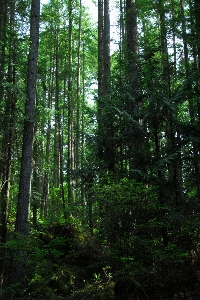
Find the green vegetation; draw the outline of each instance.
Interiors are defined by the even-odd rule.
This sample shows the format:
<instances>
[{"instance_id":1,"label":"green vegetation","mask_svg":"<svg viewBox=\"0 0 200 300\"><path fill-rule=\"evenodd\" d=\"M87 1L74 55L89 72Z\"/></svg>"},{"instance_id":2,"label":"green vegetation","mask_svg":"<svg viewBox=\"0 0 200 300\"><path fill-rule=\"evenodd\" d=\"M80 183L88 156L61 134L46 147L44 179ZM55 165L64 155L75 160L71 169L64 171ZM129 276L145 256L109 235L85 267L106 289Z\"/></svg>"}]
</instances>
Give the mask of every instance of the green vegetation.
<instances>
[{"instance_id":1,"label":"green vegetation","mask_svg":"<svg viewBox=\"0 0 200 300\"><path fill-rule=\"evenodd\" d=\"M200 293L200 131L200 0L172 0L166 1L118 0L111 4L109 0L98 0L98 22L90 16L84 2L80 0L50 0L39 9L40 0L0 0L0 205L0 300L80 300L157 300L200 299ZM109 13L113 5L118 13L117 26L110 25ZM114 52L110 53L111 40L111 29L119 33Z\"/></svg>"}]
</instances>

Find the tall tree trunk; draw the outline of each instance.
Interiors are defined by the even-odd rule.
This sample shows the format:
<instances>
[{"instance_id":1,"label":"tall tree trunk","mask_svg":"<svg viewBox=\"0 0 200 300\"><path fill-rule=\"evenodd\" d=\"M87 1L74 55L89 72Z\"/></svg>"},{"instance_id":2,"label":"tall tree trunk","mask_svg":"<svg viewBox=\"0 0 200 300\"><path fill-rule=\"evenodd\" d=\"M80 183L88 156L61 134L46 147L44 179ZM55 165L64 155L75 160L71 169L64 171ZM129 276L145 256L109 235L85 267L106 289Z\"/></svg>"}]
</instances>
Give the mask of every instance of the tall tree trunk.
<instances>
[{"instance_id":1,"label":"tall tree trunk","mask_svg":"<svg viewBox=\"0 0 200 300\"><path fill-rule=\"evenodd\" d=\"M34 158L33 169L32 189L32 204L31 202L32 210L32 223L35 228L37 225L37 211L40 205L39 201L40 189L40 180L38 172L37 163L37 157L39 157L39 153L37 153L38 147L37 149L38 145L39 144L35 144L34 147L33 154Z\"/></svg>"},{"instance_id":2,"label":"tall tree trunk","mask_svg":"<svg viewBox=\"0 0 200 300\"><path fill-rule=\"evenodd\" d=\"M51 134L52 126L51 128L52 121L51 116L49 116L46 131L46 139L45 160L45 169L43 183L43 189L42 196L43 202L41 212L44 216L44 217L48 217L49 215L50 207L49 198L50 178L50 164L51 158L49 154L50 153L51 145ZM49 57L50 65L49 70L46 71L50 74L50 76L47 89L48 91L48 109L52 111L52 102L53 94L54 86L53 88L54 80L54 56L53 49L50 49Z\"/></svg>"},{"instance_id":3,"label":"tall tree trunk","mask_svg":"<svg viewBox=\"0 0 200 300\"><path fill-rule=\"evenodd\" d=\"M28 63L27 86L27 96L25 113L24 128L23 136L22 155L21 167L20 174L20 180L18 202L17 210L16 227L16 232L20 233L26 237L29 232L29 220L28 222L29 215L30 193L32 166L33 143L34 135L35 118L36 100L36 90L37 72L38 54L39 32L39 24L40 4L40 0L32 0L31 5L31 15L30 38L30 49Z\"/></svg>"},{"instance_id":4,"label":"tall tree trunk","mask_svg":"<svg viewBox=\"0 0 200 300\"><path fill-rule=\"evenodd\" d=\"M184 1L180 0L181 11L182 29L183 48L184 52L184 58L185 72L187 83L187 90L190 91L192 90L191 79L190 81L191 73L189 61L189 55L187 39L186 21L185 14L184 5ZM199 146L197 141L193 141L192 144L194 156L194 166L196 183L196 187L198 199L200 199L200 176L199 155ZM195 104L193 98L190 94L186 94L186 98L188 102L189 106L190 123L194 129L196 125L195 110ZM197 62L196 55L196 49L193 49L194 62L196 62ZM199 15L195 17L200 20ZM195 68L196 69L198 68L196 64ZM191 23L191 27L193 27L193 23L192 25ZM198 87L198 83L197 81L197 85ZM197 45L199 42L198 40ZM197 23L198 25L198 20ZM195 35L196 37L196 32Z\"/></svg>"},{"instance_id":5,"label":"tall tree trunk","mask_svg":"<svg viewBox=\"0 0 200 300\"><path fill-rule=\"evenodd\" d=\"M1 149L0 170L0 180L1 178L0 187L0 218L1 222L0 229L0 241L3 245L6 243L7 235L8 202L9 202L10 179L11 175L11 164L13 147L14 125L15 105L16 101L16 97L15 90L10 87L7 87L7 93L3 94L3 86L2 88L2 94L0 94L1 100L5 99L5 103L4 120L3 124L5 124L3 128L1 129L2 133ZM8 61L7 82L11 85L15 85L15 41L14 37L15 25L15 1L10 1L9 27L10 35L9 33L8 56ZM0 300L2 296L1 292L4 280L6 250L3 246L0 255ZM3 35L6 30L5 28L1 28L2 32L0 33L2 39L0 43L1 44L2 56L6 55L5 54L5 40ZM1 22L3 18L4 20L0 26L5 26L6 17L4 14L8 13L6 10L6 3L2 3L5 7L3 7L3 14L1 17ZM1 57L1 68L4 68L4 58L5 57ZM0 82L0 86L3 84Z\"/></svg>"},{"instance_id":6,"label":"tall tree trunk","mask_svg":"<svg viewBox=\"0 0 200 300\"><path fill-rule=\"evenodd\" d=\"M183 198L183 186L182 167L181 150L181 146L180 139L181 141L179 129L177 129L177 135L175 139L175 149L173 150L177 149L177 159L175 163L174 162L175 168L175 172L174 176L175 182L174 186L175 190L175 198L177 206L180 206L182 202ZM177 82L177 55L176 34L176 17L175 12L176 4L174 0L171 0L172 12L172 29L173 49L173 66L172 71L173 75L171 81L171 87L173 93L176 90Z\"/></svg>"},{"instance_id":7,"label":"tall tree trunk","mask_svg":"<svg viewBox=\"0 0 200 300\"><path fill-rule=\"evenodd\" d=\"M195 25L196 37L195 42L197 50L198 58L198 80L200 81L200 0L194 0L194 4L195 20ZM200 82L199 83L199 92L200 90Z\"/></svg>"},{"instance_id":8,"label":"tall tree trunk","mask_svg":"<svg viewBox=\"0 0 200 300\"><path fill-rule=\"evenodd\" d=\"M98 140L99 138L98 145L98 157L102 162L103 158L103 141L102 134L104 125L103 124L103 72L104 68L103 59L103 37L104 27L103 6L103 0L98 0L98 112L97 116L98 120Z\"/></svg>"},{"instance_id":9,"label":"tall tree trunk","mask_svg":"<svg viewBox=\"0 0 200 300\"><path fill-rule=\"evenodd\" d=\"M82 17L82 0L80 0L79 3L79 22L78 37L78 41L77 62L77 87L76 96L77 100L76 109L76 115L75 136L75 159L74 157L75 162L76 178L75 177L76 195L76 196L77 201L80 197L80 152L81 154L80 147L80 124L81 124L80 120L81 112L80 113L81 105L81 95L80 91L81 75L81 37Z\"/></svg>"},{"instance_id":10,"label":"tall tree trunk","mask_svg":"<svg viewBox=\"0 0 200 300\"><path fill-rule=\"evenodd\" d=\"M69 26L69 48L68 75L68 127L68 151L67 168L67 172L68 194L68 202L71 203L74 201L74 148L74 107L73 98L72 91L73 93L72 78L72 28L73 24L72 19L72 0L69 0L68 4Z\"/></svg>"},{"instance_id":11,"label":"tall tree trunk","mask_svg":"<svg viewBox=\"0 0 200 300\"><path fill-rule=\"evenodd\" d=\"M196 82L196 89L197 99L196 104L197 102L198 122L198 128L200 125L200 0L194 0L195 23L195 43L197 54L197 62L196 71L197 75ZM197 152L194 158L195 169L195 173L197 190L197 195L199 201L200 199L200 159L199 155L200 149L200 144L199 142L195 142L195 147ZM199 207L198 210L200 209Z\"/></svg>"},{"instance_id":12,"label":"tall tree trunk","mask_svg":"<svg viewBox=\"0 0 200 300\"><path fill-rule=\"evenodd\" d=\"M165 92L168 97L170 96L170 81L168 69L168 54L167 41L166 34L165 13L164 2L163 0L159 0L159 7L160 27L160 31L161 53L161 57L162 73L162 77L164 84L164 88L163 88ZM164 179L163 176L163 172L160 171L162 170L158 170L159 192L159 200L161 205L165 205L166 192L165 187L163 183ZM155 116L155 129L156 135L155 133L156 149L156 155L158 155L158 159L160 159L160 150L158 132L157 120L157 116ZM163 226L162 229L163 246L166 247L168 246L168 234L167 230L165 226ZM170 125L171 123L171 116L169 112L170 117L169 120ZM164 216L162 213L161 215L162 219ZM159 110L159 104L157 104ZM168 137L168 141L169 143L169 139Z\"/></svg>"},{"instance_id":13,"label":"tall tree trunk","mask_svg":"<svg viewBox=\"0 0 200 300\"><path fill-rule=\"evenodd\" d=\"M85 46L83 41L83 52L82 71L82 88L81 107L81 148L81 152L80 156L81 162L81 170L85 169L84 168L85 149ZM85 201L84 202L85 196L85 184L84 175L82 171L81 174L81 203L85 209L84 205ZM83 214L85 217L85 211L84 209Z\"/></svg>"},{"instance_id":14,"label":"tall tree trunk","mask_svg":"<svg viewBox=\"0 0 200 300\"><path fill-rule=\"evenodd\" d=\"M6 35L7 17L7 1L5 0L0 0L1 13L0 14L0 54L1 52L0 59L0 99L4 98L3 97L3 86L2 84L5 72L4 71L5 57L6 39Z\"/></svg>"},{"instance_id":15,"label":"tall tree trunk","mask_svg":"<svg viewBox=\"0 0 200 300\"><path fill-rule=\"evenodd\" d=\"M138 178L139 173L138 172L141 166L141 162L138 156L142 148L143 140L142 121L140 117L141 99L141 88L140 73L138 55L138 46L137 23L137 16L136 5L134 0L126 0L126 60L127 66L128 88L128 101L126 108L129 119L127 122L128 142L127 140L128 150L128 154L127 152L129 162L130 174L131 177Z\"/></svg>"},{"instance_id":16,"label":"tall tree trunk","mask_svg":"<svg viewBox=\"0 0 200 300\"><path fill-rule=\"evenodd\" d=\"M137 23L137 16L135 0L126 0L126 42L127 62L128 78L130 91L132 92L133 96L137 101L140 94L140 76L138 66L138 44Z\"/></svg>"},{"instance_id":17,"label":"tall tree trunk","mask_svg":"<svg viewBox=\"0 0 200 300\"><path fill-rule=\"evenodd\" d=\"M119 19L120 23L120 40L119 44L120 56L120 60L121 62L124 57L124 49L125 33L124 16L124 0L120 0L120 21ZM120 71L121 73L121 70Z\"/></svg>"},{"instance_id":18,"label":"tall tree trunk","mask_svg":"<svg viewBox=\"0 0 200 300\"><path fill-rule=\"evenodd\" d=\"M162 91L167 98L170 104L171 102L171 87L169 67L169 60L167 40L166 14L165 11L165 4L164 0L159 0L158 6L159 10L160 24L160 32L161 54L162 78L162 84L163 88ZM176 149L175 141L175 137L173 117L172 109L170 107L166 110L168 121L166 125L167 147L167 153L169 156L173 154ZM168 164L168 181L170 185L170 189L171 195L168 194L168 199L175 203L177 202L175 188L177 185L177 174L176 165L173 161ZM165 184L164 174L162 174L161 170L158 170L159 192L159 199L161 206L166 205L167 191ZM163 211L160 215L161 219L163 223L162 230L162 237L165 251L169 243L169 235L167 226L165 224L165 212ZM172 299L174 295L173 286L171 280L169 279L167 284L167 288L168 298ZM165 275L166 277L171 278L170 269L166 266ZM170 201L167 202L170 203Z\"/></svg>"},{"instance_id":19,"label":"tall tree trunk","mask_svg":"<svg viewBox=\"0 0 200 300\"><path fill-rule=\"evenodd\" d=\"M168 99L169 104L171 100L171 84L170 80L171 80L169 69L169 60L167 40L167 31L166 24L165 7L164 2L163 0L159 0L159 6L160 28L160 32L161 54L162 77L163 92ZM168 122L166 126L166 130L168 155L173 155L175 150L176 150L174 129L172 109L169 107L166 111ZM176 167L174 162L170 162L168 165L169 174L168 178L168 182L170 186L171 192L171 193L170 197L174 199L172 200L174 201L178 200L174 197L176 197L175 188L177 182L176 171Z\"/></svg>"},{"instance_id":20,"label":"tall tree trunk","mask_svg":"<svg viewBox=\"0 0 200 300\"><path fill-rule=\"evenodd\" d=\"M50 181L49 177L50 171L50 154L49 156L50 151L50 147L51 131L51 118L49 117L46 130L46 146L44 151L45 153L45 158L44 165L45 163L44 174L42 192L42 198L43 202L41 206L41 218L42 216L45 218L48 216L49 212L49 189ZM48 109L52 109L52 97L51 92L49 92L48 97ZM51 82L49 85L49 90L51 90Z\"/></svg>"},{"instance_id":21,"label":"tall tree trunk","mask_svg":"<svg viewBox=\"0 0 200 300\"><path fill-rule=\"evenodd\" d=\"M30 30L30 48L28 62L27 87L27 95L25 111L24 129L23 136L22 155L20 175L19 191L17 207L17 212L15 229L16 233L16 241L19 242L17 252L14 256L13 260L12 277L12 283L17 284L22 284L25 277L26 257L26 242L29 232L29 217L30 199L31 179L32 167L33 145L34 134L36 99L37 66L38 60L39 27L40 5L40 0L32 0L31 5Z\"/></svg>"},{"instance_id":22,"label":"tall tree trunk","mask_svg":"<svg viewBox=\"0 0 200 300\"><path fill-rule=\"evenodd\" d=\"M105 110L104 115L104 137L103 135L104 141L105 152L104 157L105 165L108 172L115 172L115 152L114 137L113 116L113 112L111 99L110 68L110 31L110 15L109 0L104 0L104 29L103 44L104 48L103 51L104 67L103 72L103 98Z\"/></svg>"},{"instance_id":23,"label":"tall tree trunk","mask_svg":"<svg viewBox=\"0 0 200 300\"><path fill-rule=\"evenodd\" d=\"M59 100L60 102L59 95L59 33L57 29L56 32L56 37L55 56L55 62L56 60L55 67L55 93L55 122L54 141L54 175L53 184L55 188L59 188L60 180L60 155L59 142L60 136L59 138L60 132L59 130L60 126L60 113Z\"/></svg>"},{"instance_id":24,"label":"tall tree trunk","mask_svg":"<svg viewBox=\"0 0 200 300\"><path fill-rule=\"evenodd\" d=\"M62 133L62 137L60 137L62 140L62 146L60 144L60 148L62 147L61 158L60 157L61 165L61 169L62 167L61 174L61 186L63 209L63 214L65 219L67 219L66 200L64 184L65 180L64 179L64 174L63 170L64 166L64 156L63 152L64 140L65 127L64 124L67 124L67 128L68 126L68 125L66 121L66 114L67 114L68 117L68 112L66 113L66 109L64 108L68 107L65 101L66 101L67 97L67 75L64 77L63 84L63 100L64 98L63 105L63 112L62 116L63 120ZM67 65L68 61L67 62L67 58L65 55L64 62L64 74L67 74ZM65 41L65 49L67 46L67 41ZM67 176L67 180L68 182L68 178ZM68 152L67 155L69 155ZM68 128L67 131L68 133ZM67 166L68 168L68 163Z\"/></svg>"},{"instance_id":25,"label":"tall tree trunk","mask_svg":"<svg viewBox=\"0 0 200 300\"><path fill-rule=\"evenodd\" d=\"M107 172L114 172L115 168L115 159L114 140L113 117L111 98L110 92L110 23L109 0L98 1L98 121L99 143L99 152L98 156L101 161L101 167Z\"/></svg>"}]
</instances>

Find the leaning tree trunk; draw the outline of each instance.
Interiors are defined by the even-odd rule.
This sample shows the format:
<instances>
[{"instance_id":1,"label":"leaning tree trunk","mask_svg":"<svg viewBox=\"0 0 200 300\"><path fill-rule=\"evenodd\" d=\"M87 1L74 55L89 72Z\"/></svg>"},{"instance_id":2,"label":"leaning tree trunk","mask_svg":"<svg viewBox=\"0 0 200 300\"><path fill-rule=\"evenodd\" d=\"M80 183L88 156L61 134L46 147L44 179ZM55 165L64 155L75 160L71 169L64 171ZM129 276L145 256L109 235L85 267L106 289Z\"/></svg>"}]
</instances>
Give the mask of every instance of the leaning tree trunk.
<instances>
[{"instance_id":1,"label":"leaning tree trunk","mask_svg":"<svg viewBox=\"0 0 200 300\"><path fill-rule=\"evenodd\" d=\"M25 277L26 255L26 243L29 232L29 218L30 196L31 177L32 169L33 142L34 138L35 113L36 103L36 92L37 72L38 54L39 32L40 0L32 0L31 5L30 34L30 46L28 62L27 85L27 95L25 111L24 129L23 136L22 155L20 175L19 191L17 209L16 223L15 227L16 235L16 245L18 245L15 253L14 253L12 270L11 281L14 284L21 285ZM9 295L10 300L14 295Z\"/></svg>"}]
</instances>

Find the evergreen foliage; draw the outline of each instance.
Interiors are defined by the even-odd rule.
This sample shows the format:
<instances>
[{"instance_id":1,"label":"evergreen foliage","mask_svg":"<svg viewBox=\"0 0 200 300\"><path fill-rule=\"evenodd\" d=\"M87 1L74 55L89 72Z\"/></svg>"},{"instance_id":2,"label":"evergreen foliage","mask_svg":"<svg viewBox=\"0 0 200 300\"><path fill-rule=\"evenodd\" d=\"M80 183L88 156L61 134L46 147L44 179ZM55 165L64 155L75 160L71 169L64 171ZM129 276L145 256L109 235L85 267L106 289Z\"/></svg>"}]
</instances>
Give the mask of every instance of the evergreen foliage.
<instances>
[{"instance_id":1,"label":"evergreen foliage","mask_svg":"<svg viewBox=\"0 0 200 300\"><path fill-rule=\"evenodd\" d=\"M30 63L36 62L38 54L33 54L32 59L27 58L35 35L30 36L30 11L34 1L0 0L0 146L0 300L22 299L92 299L128 299L200 299L199 201L200 197L200 141L199 137L200 119L200 48L199 44L200 26L200 4L198 0L143 1L119 0L115 4L119 14L118 21L119 39L114 52L110 51L109 0L99 0L97 8L99 12L98 21L92 19L84 2L76 0L50 0L41 8L37 70L30 71ZM31 186L27 184L27 196L19 201L23 177L27 180L31 173ZM36 91L35 108L29 110L30 91L27 86ZM31 149L29 164L23 161L26 141ZM37 85L29 83L34 71L37 78ZM25 137L26 129L31 125L33 136ZM22 278L13 278L17 274L14 265ZM26 225L25 233L21 229L24 221ZM34 137L33 144L27 140Z\"/></svg>"}]
</instances>

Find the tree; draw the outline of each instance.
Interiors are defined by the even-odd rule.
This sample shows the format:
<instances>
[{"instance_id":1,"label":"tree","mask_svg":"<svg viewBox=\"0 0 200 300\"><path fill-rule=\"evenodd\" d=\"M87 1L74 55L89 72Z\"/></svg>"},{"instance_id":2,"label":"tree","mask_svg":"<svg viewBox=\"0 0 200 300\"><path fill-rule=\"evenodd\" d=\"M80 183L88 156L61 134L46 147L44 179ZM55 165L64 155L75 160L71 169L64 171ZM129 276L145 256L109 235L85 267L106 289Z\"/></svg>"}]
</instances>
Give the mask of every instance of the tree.
<instances>
[{"instance_id":1,"label":"tree","mask_svg":"<svg viewBox=\"0 0 200 300\"><path fill-rule=\"evenodd\" d=\"M36 35L31 35L31 45L28 40L26 20L29 9L28 1L1 1L3 12L0 16L0 49L3 54L0 59L1 128L0 132L1 148L0 156L1 194L1 245L7 252L14 250L15 283L20 283L26 262L22 263L22 256L30 260L29 287L35 282L38 275L45 272L40 259L49 251L56 261L51 261L53 268L59 269L58 261L65 265L70 257L74 258L73 251L66 257L60 250L60 237L52 242L51 236L56 227L62 230L69 221L75 225L73 231L80 227L84 233L78 238L83 244L74 251L76 255L84 247L83 235L88 235L86 242L94 247L94 242L103 247L107 263L115 276L128 275L143 284L146 295L153 299L171 297L184 289L186 299L191 282L198 283L198 264L192 265L190 256L195 254L198 261L199 225L199 134L199 0L144 1L121 0L115 5L119 12L119 48L111 55L110 50L110 0L98 0L98 27L89 18L82 0L50 1L42 7L40 41L37 72L36 67L37 54L31 52L37 48ZM72 251L74 241L68 240L69 231L62 241ZM13 222L16 221L16 239L9 241ZM42 242L37 251L26 251L27 246ZM30 45L30 49L28 77L26 71L27 51ZM52 290L48 281L54 271L49 270L45 284ZM33 268L32 256L37 257L37 273ZM54 246L58 241L59 247L56 252ZM24 120L24 103L26 99L26 108ZM5 256L2 250L1 260L10 255ZM37 102L36 97L36 74L37 78ZM44 234L47 241L39 238ZM20 187L17 203L18 183ZM27 77L27 89L24 83ZM3 278L3 267L0 272Z\"/></svg>"},{"instance_id":2,"label":"tree","mask_svg":"<svg viewBox=\"0 0 200 300\"><path fill-rule=\"evenodd\" d=\"M69 69L68 74L68 156L67 165L68 187L68 200L71 204L74 200L74 193L73 189L74 183L74 173L73 175L74 169L74 121L73 123L74 117L74 106L73 97L72 90L73 92L72 81L72 28L73 20L72 11L73 9L72 4L72 0L69 0L69 13L68 17L69 21L69 46L68 44L69 50L69 59L68 63Z\"/></svg>"},{"instance_id":3,"label":"tree","mask_svg":"<svg viewBox=\"0 0 200 300\"><path fill-rule=\"evenodd\" d=\"M30 198L31 175L32 171L33 145L34 137L34 133L36 101L36 92L37 72L38 54L39 32L40 1L41 0L32 0L31 5L30 28L30 50L28 60L27 85L27 95L25 111L24 129L23 136L22 155L20 177L17 211L15 230L16 232L16 240L21 243L24 239L26 242L28 237L29 231L29 220ZM19 244L17 251L13 259L12 282L14 283L21 284L23 281L25 272L26 256L26 243L22 245Z\"/></svg>"},{"instance_id":4,"label":"tree","mask_svg":"<svg viewBox=\"0 0 200 300\"><path fill-rule=\"evenodd\" d=\"M109 1L105 0L106 1L99 1L98 4L98 62L98 116L97 114L98 122L98 138L99 142L98 149L98 156L102 164L102 168L106 171L113 173L115 170L115 153L114 136L112 99L111 98L111 89L110 56L110 14Z\"/></svg>"},{"instance_id":5,"label":"tree","mask_svg":"<svg viewBox=\"0 0 200 300\"><path fill-rule=\"evenodd\" d=\"M140 70L138 56L138 45L137 22L137 18L136 5L135 1L131 0L126 0L126 60L127 68L128 90L128 94L127 108L127 113L129 116L130 121L128 122L129 128L126 129L128 133L128 151L127 155L129 160L130 172L132 173L131 177L136 175L137 170L140 166L137 157L137 152L141 151L142 145L142 121L140 116L141 100Z\"/></svg>"},{"instance_id":6,"label":"tree","mask_svg":"<svg viewBox=\"0 0 200 300\"><path fill-rule=\"evenodd\" d=\"M6 38L6 34L7 16L7 4L5 0L1 0L0 4L1 6L0 23L0 39L1 43L0 50L1 54L0 65L0 96L2 99L3 93L2 84L4 76L5 55L5 50L6 42L5 44Z\"/></svg>"},{"instance_id":7,"label":"tree","mask_svg":"<svg viewBox=\"0 0 200 300\"><path fill-rule=\"evenodd\" d=\"M16 81L15 56L16 58L15 45L16 47L15 24L15 5L14 1L10 1L9 18L9 31L6 27L7 21L7 14L8 4L3 2L2 5L3 9L1 17L1 23L0 27L1 37L0 36L2 54L1 61L1 65L0 94L3 103L5 100L5 105L2 112L1 149L1 155L0 164L1 168L0 179L1 177L0 202L1 223L0 238L1 242L4 246L6 244L7 236L8 207L9 203L10 182L11 178L11 169L13 149L14 129L15 122L14 118L16 107L16 94L14 86ZM0 272L1 284L3 284L4 278L6 250L5 251L4 247L0 257L1 263ZM4 88L3 81L6 68L7 66L7 79L8 85L6 89ZM9 34L9 40L7 44L5 34ZM9 51L5 52L6 47L6 43ZM7 53L8 55L8 59L5 59Z\"/></svg>"}]
</instances>

